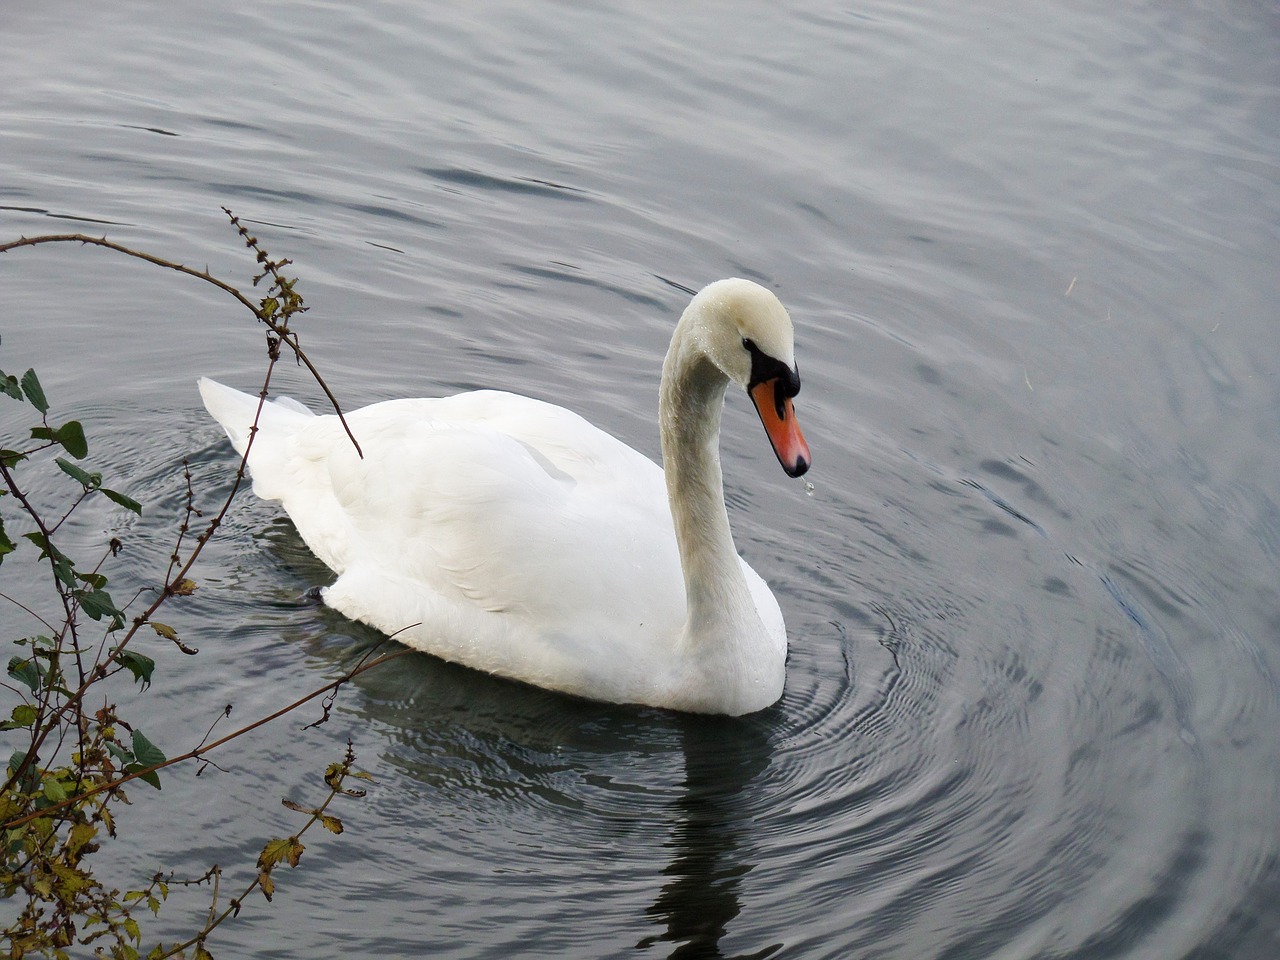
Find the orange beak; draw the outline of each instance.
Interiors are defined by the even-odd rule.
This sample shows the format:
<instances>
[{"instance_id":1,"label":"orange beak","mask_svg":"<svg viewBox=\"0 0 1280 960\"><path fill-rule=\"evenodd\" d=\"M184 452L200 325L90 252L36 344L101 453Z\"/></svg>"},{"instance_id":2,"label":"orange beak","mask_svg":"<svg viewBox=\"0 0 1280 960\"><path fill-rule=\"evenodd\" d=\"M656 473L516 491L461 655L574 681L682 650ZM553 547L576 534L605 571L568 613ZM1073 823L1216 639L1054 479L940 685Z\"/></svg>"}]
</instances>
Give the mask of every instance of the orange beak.
<instances>
[{"instance_id":1,"label":"orange beak","mask_svg":"<svg viewBox=\"0 0 1280 960\"><path fill-rule=\"evenodd\" d=\"M782 382L780 377L756 383L749 392L777 457L785 472L792 477L799 477L808 470L811 464L811 455L795 414L791 398L781 392Z\"/></svg>"}]
</instances>

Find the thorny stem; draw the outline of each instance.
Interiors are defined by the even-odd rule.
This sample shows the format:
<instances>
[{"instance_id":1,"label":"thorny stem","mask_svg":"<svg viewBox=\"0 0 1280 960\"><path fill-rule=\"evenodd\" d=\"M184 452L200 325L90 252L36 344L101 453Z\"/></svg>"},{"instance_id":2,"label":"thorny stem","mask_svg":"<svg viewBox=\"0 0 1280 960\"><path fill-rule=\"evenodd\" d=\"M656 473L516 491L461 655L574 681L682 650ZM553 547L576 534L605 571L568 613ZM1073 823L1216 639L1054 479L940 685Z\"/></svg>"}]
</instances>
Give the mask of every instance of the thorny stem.
<instances>
[{"instance_id":1,"label":"thorny stem","mask_svg":"<svg viewBox=\"0 0 1280 960\"><path fill-rule=\"evenodd\" d=\"M184 515L165 576L166 583L173 582L173 573L176 566L181 563L180 552L187 533L190 528L192 517L201 517L202 513L195 507L195 496L189 462L184 456L182 461L185 489Z\"/></svg>"},{"instance_id":2,"label":"thorny stem","mask_svg":"<svg viewBox=\"0 0 1280 960\"><path fill-rule=\"evenodd\" d=\"M8 466L0 459L0 473L11 494L17 499L43 536L45 545L49 552L50 569L56 591L63 607L65 619L62 630L53 630L56 651L62 651L68 636L75 654L82 689L87 689L87 680L80 657L76 620L70 593L58 579L53 553L52 534L43 519L17 483ZM37 716L32 728L33 733L31 743L23 758L0 789L0 793L6 792L15 784L20 782L37 758L38 752L55 724L49 723L48 697L37 697ZM83 726L76 722L77 738L83 749ZM62 723L55 726L62 732Z\"/></svg>"}]
</instances>

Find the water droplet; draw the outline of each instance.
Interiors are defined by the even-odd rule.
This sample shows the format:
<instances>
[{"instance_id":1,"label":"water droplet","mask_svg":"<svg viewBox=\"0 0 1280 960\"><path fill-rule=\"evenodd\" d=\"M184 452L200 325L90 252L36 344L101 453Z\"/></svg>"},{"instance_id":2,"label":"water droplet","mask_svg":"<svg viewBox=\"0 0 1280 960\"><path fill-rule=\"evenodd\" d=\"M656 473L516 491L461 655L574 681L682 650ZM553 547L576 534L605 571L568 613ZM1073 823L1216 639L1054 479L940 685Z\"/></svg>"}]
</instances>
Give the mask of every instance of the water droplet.
<instances>
[{"instance_id":1,"label":"water droplet","mask_svg":"<svg viewBox=\"0 0 1280 960\"><path fill-rule=\"evenodd\" d=\"M805 489L806 495L811 497L814 495L815 489L814 484L810 481L806 479L805 484Z\"/></svg>"}]
</instances>

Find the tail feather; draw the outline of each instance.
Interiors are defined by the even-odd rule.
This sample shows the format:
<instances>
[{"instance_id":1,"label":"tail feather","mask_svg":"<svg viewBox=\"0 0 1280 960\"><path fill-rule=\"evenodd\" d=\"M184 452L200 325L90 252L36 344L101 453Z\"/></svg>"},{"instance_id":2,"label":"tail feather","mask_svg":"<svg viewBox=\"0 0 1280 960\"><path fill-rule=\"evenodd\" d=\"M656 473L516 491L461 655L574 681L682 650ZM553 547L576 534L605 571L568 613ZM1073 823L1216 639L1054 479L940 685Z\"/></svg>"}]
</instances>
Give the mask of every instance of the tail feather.
<instances>
[{"instance_id":1,"label":"tail feather","mask_svg":"<svg viewBox=\"0 0 1280 960\"><path fill-rule=\"evenodd\" d=\"M264 403L258 416L259 398L203 377L198 382L201 397L209 413L221 425L237 452L243 454L248 444L249 431L257 415L259 428L250 455L249 468L254 480L254 492L265 499L278 499L281 493L273 490L285 477L284 462L287 456L287 440L314 418L314 413L290 398L282 398Z\"/></svg>"}]
</instances>

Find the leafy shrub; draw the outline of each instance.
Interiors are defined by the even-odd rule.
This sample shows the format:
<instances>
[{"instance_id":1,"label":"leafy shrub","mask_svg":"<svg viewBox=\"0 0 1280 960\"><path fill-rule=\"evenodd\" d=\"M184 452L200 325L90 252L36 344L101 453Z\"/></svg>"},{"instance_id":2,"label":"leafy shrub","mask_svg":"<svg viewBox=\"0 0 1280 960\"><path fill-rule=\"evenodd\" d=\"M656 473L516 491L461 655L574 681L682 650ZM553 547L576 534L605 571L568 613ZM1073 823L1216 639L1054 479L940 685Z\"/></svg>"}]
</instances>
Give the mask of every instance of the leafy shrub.
<instances>
[{"instance_id":1,"label":"leafy shrub","mask_svg":"<svg viewBox=\"0 0 1280 960\"><path fill-rule=\"evenodd\" d=\"M209 753L321 696L324 722L340 685L400 652L361 662L351 672L277 712L211 740L216 721L200 744L170 759L142 728L118 714L119 683L148 688L155 678L156 661L144 651L148 643L170 643L189 656L199 652L156 616L198 589L194 565L221 523L246 475L247 450L222 508L207 520L196 507L191 475L184 460L185 506L166 573L156 587L122 603L112 595L106 570L123 545L112 538L86 563L65 550L64 524L81 505L99 496L138 515L143 507L87 463L90 443L79 420L59 421L34 369L17 376L0 371L0 392L30 409L29 437L0 439L0 565L34 564L52 587L52 610L36 610L21 599L0 592L0 599L26 611L42 629L37 634L12 640L5 687L17 701L0 728L14 746L0 788L0 892L18 905L18 916L4 931L11 959L31 955L66 959L74 947L93 945L95 956L118 958L210 957L205 940L218 925L239 912L247 895L257 888L270 901L279 864L297 865L305 847L299 838L316 824L340 834L343 823L327 809L336 796L363 796L345 783L368 775L355 770L351 743L322 776L328 794L313 808L284 798L283 805L307 818L292 837L268 839L257 861L253 879L224 904L220 901L221 870L217 865L191 880L160 874L124 893L101 882L93 872L93 856L106 843L119 840L112 810L138 782L160 790L162 771L175 764L203 760ZM252 283L267 281L267 293L256 302L212 275L98 238L78 234L38 236L0 244L0 253L43 243L75 243L106 248L211 283L240 302L267 328L267 366L261 395L265 397L283 345L310 370L332 401L332 397L289 324L306 309L292 279L282 273L289 260L272 260L235 215L225 211L262 270ZM204 885L212 892L207 921L186 942L144 948L139 916L157 913L176 885ZM63 485L56 516L35 504L27 478L60 475Z\"/></svg>"}]
</instances>

